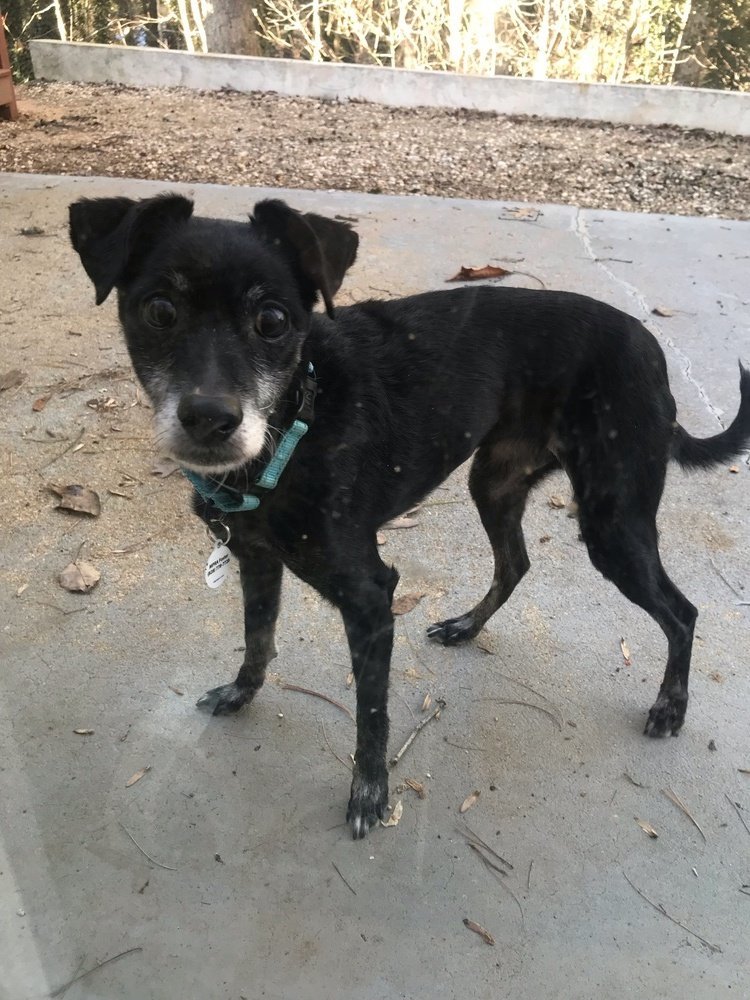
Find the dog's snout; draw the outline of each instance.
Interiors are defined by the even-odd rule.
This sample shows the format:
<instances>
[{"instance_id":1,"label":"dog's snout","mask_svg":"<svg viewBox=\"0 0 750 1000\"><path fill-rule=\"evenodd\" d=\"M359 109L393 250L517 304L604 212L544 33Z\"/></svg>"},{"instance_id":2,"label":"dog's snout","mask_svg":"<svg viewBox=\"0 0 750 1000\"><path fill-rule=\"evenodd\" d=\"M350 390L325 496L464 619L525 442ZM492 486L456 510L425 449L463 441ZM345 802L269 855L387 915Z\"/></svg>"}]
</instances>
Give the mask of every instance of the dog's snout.
<instances>
[{"instance_id":1,"label":"dog's snout","mask_svg":"<svg viewBox=\"0 0 750 1000\"><path fill-rule=\"evenodd\" d=\"M195 393L183 395L178 406L177 415L183 427L194 440L203 443L223 441L230 437L242 421L243 415L239 400L235 397L227 395L213 396L206 396Z\"/></svg>"}]
</instances>

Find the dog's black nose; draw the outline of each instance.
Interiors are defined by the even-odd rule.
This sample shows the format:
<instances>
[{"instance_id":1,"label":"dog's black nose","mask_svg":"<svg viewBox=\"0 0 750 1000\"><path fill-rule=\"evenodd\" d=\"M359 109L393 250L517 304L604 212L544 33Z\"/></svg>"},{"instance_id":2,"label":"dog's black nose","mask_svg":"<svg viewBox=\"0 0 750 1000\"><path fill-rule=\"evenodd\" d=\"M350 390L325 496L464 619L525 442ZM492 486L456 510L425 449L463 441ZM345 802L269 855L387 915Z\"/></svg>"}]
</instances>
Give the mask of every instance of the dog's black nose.
<instances>
[{"instance_id":1,"label":"dog's black nose","mask_svg":"<svg viewBox=\"0 0 750 1000\"><path fill-rule=\"evenodd\" d=\"M235 397L226 395L216 396L205 396L194 393L183 395L178 406L177 415L182 425L192 438L201 443L226 440L241 423L243 415L239 400Z\"/></svg>"}]
</instances>

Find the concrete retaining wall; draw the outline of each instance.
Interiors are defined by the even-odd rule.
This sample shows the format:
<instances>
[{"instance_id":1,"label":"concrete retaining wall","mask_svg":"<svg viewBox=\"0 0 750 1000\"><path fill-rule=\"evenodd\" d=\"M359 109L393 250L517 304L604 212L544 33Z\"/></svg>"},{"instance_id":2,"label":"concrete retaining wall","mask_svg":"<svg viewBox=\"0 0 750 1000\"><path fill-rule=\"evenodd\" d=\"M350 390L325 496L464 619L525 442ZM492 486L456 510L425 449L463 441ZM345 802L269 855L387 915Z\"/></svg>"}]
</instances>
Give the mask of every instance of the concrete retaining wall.
<instances>
[{"instance_id":1,"label":"concrete retaining wall","mask_svg":"<svg viewBox=\"0 0 750 1000\"><path fill-rule=\"evenodd\" d=\"M344 64L316 64L295 60L219 55L197 55L179 51L37 40L29 42L36 78L72 82L110 82L143 87L166 86L207 90L230 89L242 92L271 91L284 95L342 100L353 99L400 107L424 106L462 108L508 114L536 115L548 118L570 118L638 125L670 124L688 128L700 128L740 135L750 135L750 94L681 87L593 84L508 77L477 77L444 72L416 71Z\"/></svg>"}]
</instances>

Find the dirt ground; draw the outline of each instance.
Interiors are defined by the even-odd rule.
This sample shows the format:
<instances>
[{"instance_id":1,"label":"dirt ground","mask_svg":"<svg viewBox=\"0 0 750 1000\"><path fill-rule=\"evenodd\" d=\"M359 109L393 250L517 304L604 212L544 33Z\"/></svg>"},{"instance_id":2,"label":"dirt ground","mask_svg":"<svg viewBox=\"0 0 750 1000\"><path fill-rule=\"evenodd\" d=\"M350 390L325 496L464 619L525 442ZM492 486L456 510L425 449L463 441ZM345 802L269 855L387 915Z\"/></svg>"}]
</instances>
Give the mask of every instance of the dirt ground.
<instances>
[{"instance_id":1,"label":"dirt ground","mask_svg":"<svg viewBox=\"0 0 750 1000\"><path fill-rule=\"evenodd\" d=\"M0 171L110 176L186 182L440 196L572 204L603 209L750 219L750 139L700 131L498 116L488 113L425 108L407 109L255 94L54 83L33 83L18 87L21 115L17 123L0 122Z\"/></svg>"}]
</instances>

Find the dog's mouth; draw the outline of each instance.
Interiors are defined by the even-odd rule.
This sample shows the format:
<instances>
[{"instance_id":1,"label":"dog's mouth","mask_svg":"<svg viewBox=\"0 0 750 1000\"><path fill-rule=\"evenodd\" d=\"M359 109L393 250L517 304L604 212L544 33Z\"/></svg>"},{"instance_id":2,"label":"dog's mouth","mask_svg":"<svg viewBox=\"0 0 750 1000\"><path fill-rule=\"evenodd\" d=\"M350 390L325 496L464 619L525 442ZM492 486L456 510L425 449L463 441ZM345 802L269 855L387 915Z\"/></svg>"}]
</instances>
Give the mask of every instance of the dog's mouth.
<instances>
[{"instance_id":1,"label":"dog's mouth","mask_svg":"<svg viewBox=\"0 0 750 1000\"><path fill-rule=\"evenodd\" d=\"M178 403L171 399L155 410L154 419L155 443L158 451L185 468L201 474L214 475L227 473L240 468L258 458L264 450L269 435L268 420L253 406L243 406L241 422L229 431L223 430L208 435L204 427L199 435L194 429L184 426L178 416Z\"/></svg>"}]
</instances>

